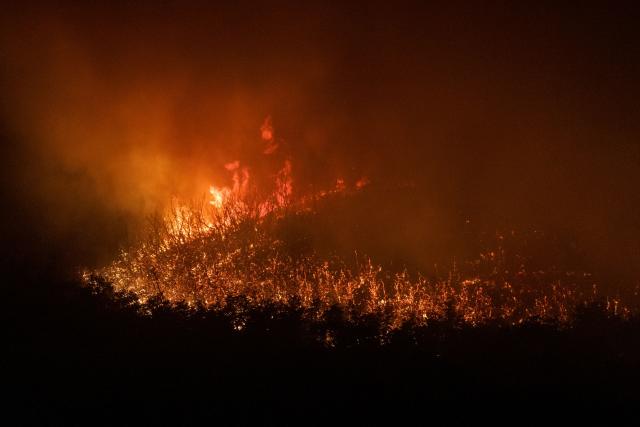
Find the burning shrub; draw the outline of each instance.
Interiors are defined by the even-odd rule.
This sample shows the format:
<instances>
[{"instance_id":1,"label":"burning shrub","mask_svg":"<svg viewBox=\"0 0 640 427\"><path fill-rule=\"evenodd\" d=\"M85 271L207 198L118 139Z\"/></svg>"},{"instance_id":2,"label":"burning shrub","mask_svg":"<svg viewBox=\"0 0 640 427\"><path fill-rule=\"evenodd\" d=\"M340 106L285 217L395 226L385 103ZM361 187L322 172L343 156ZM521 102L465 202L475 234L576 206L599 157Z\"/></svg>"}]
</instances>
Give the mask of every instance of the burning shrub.
<instances>
[{"instance_id":1,"label":"burning shrub","mask_svg":"<svg viewBox=\"0 0 640 427\"><path fill-rule=\"evenodd\" d=\"M188 204L175 201L164 214L150 219L144 236L137 246L125 251L110 265L85 277L85 282L97 277L112 283L117 290L135 294L141 304L159 296L171 303L222 309L237 297L256 308L274 304L297 305L311 318L319 319L337 307L349 321L359 322L368 316L377 316L384 320L383 330L394 330L407 323L419 325L446 318L477 326L488 321L516 324L535 319L544 322L568 322L576 306L593 301L599 297L587 274L575 273L564 275L559 271L527 270L523 257L517 254L509 260L502 243L504 236L498 236L498 248L487 249L478 259L465 264L465 271L460 271L455 264L448 276L428 279L419 275L387 271L366 257L359 257L354 267L349 268L337 257L321 257L307 242L303 225L315 215L315 207L330 199L368 190L369 179L362 177L350 186L340 177L333 189L294 198L291 161L287 159L274 175L274 187L261 198L255 186L250 185L250 172L237 161L227 163L224 168L232 174L232 187L210 187L210 199ZM271 123L268 118L261 129L265 155L271 155L279 148ZM616 300L606 308L617 315L626 315L630 312Z\"/></svg>"},{"instance_id":2,"label":"burning shrub","mask_svg":"<svg viewBox=\"0 0 640 427\"><path fill-rule=\"evenodd\" d=\"M546 322L567 322L578 305L598 298L596 289L591 287L587 293L575 283L564 284L559 277L539 271L528 273L524 268L514 272L505 271L502 258L498 259L493 252L482 256L463 273L456 266L445 279L428 280L422 276L412 277L406 272L390 273L367 258L359 259L356 268L347 268L338 258L322 259L310 249L291 251L290 247L299 247L296 242L305 238L303 232L289 233L286 228L293 218L303 222L315 214L301 205L277 206L265 214L264 205L230 197L221 205L201 203L172 206L164 216L157 216L149 221L145 236L139 245L122 253L114 263L96 272L98 276L112 283L117 290L134 293L142 303L158 295L171 302L222 310L234 298L243 297L252 307L263 307L272 304L296 305L304 309L307 316L319 319L335 307L340 307L348 320L356 321L370 315L383 316L385 330L395 329L407 322L419 325L453 316L470 325L477 325L491 321L516 324L535 319ZM610 306L619 314L624 313L622 306Z\"/></svg>"}]
</instances>

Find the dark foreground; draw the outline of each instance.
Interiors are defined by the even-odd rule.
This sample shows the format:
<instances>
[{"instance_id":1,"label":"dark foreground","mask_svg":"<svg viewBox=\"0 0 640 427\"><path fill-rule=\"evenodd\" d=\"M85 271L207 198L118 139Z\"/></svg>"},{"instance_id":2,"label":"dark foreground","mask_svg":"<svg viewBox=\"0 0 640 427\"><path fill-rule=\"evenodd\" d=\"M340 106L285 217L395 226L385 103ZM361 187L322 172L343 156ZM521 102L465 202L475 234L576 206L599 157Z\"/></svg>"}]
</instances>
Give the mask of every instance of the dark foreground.
<instances>
[{"instance_id":1,"label":"dark foreground","mask_svg":"<svg viewBox=\"0 0 640 427\"><path fill-rule=\"evenodd\" d=\"M8 321L4 402L20 424L186 424L201 421L211 424L269 423L302 425L353 420L382 423L418 417L422 425L441 418L453 422L464 419L529 420L539 417L556 421L558 411L574 420L576 416L633 416L640 392L640 321L609 318L596 306L582 309L571 329L558 329L555 325L532 323L515 327L492 325L475 328L460 326L456 319L447 319L426 328L406 328L391 336L383 347L376 336L377 319L363 319L357 324L345 323L337 309L319 323L304 322L300 311L290 307L273 307L262 310L245 310L242 331L234 330L234 319L246 306L238 299L226 313L210 313L171 309L159 302L152 308L154 316L138 316L125 299L114 299L107 287L96 293L73 284L45 285L19 288L12 286L4 305ZM519 414L517 419L509 418L515 409Z\"/></svg>"}]
</instances>

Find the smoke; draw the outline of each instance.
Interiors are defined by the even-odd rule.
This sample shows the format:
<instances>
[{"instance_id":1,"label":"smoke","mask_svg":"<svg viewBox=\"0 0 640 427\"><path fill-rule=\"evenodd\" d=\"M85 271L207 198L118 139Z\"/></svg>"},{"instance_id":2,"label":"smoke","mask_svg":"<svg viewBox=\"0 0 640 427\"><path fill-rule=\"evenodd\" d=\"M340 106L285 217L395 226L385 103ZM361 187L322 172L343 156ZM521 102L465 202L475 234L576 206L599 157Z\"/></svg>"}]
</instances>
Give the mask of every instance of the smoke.
<instances>
[{"instance_id":1,"label":"smoke","mask_svg":"<svg viewBox=\"0 0 640 427\"><path fill-rule=\"evenodd\" d=\"M69 257L64 263L101 263L112 255L144 218L174 196L195 197L213 185L230 185L224 165L237 160L260 175L269 175L261 127L269 116L279 151L292 159L295 190L305 191L335 183L336 176L353 183L365 175L375 184L413 185L390 205L380 199L375 215L348 217L345 222L374 230L378 247L401 247L414 258L447 251L452 236L468 219L486 228L523 225L557 230L586 248L588 262L617 270L633 270L640 253L639 197L634 189L640 175L639 129L636 110L638 61L628 50L637 33L628 10L583 10L496 8L370 4L366 6L279 5L272 2L230 6L144 2L134 5L110 4L80 7L41 5L14 8L2 18L2 122L7 143L6 190L18 213L14 219Z\"/></svg>"}]
</instances>

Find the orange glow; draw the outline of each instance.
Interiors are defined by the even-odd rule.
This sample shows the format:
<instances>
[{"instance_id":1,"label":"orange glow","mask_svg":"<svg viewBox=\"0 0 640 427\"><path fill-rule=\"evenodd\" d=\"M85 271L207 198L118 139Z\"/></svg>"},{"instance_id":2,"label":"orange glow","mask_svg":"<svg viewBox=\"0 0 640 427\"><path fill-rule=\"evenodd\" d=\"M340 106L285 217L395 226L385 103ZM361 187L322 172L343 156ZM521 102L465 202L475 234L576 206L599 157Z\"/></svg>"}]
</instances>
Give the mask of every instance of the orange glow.
<instances>
[{"instance_id":1,"label":"orange glow","mask_svg":"<svg viewBox=\"0 0 640 427\"><path fill-rule=\"evenodd\" d=\"M229 171L233 171L239 168L240 162L238 160L231 162L227 163L224 165L225 169Z\"/></svg>"},{"instance_id":2,"label":"orange glow","mask_svg":"<svg viewBox=\"0 0 640 427\"><path fill-rule=\"evenodd\" d=\"M368 185L370 182L368 178L366 177L361 177L356 183L355 185L357 189L361 189Z\"/></svg>"},{"instance_id":3,"label":"orange glow","mask_svg":"<svg viewBox=\"0 0 640 427\"><path fill-rule=\"evenodd\" d=\"M287 159L275 174L273 192L257 199L254 185L250 185L250 171L237 160L225 164L224 168L231 173L232 186L222 187L210 185L208 206L178 203L158 222L153 222L148 230L148 237L141 245L123 253L119 259L95 273L113 283L117 290L134 292L141 302L158 293L172 302L197 303L216 308L223 307L229 297L244 295L254 305L297 301L306 309L326 310L335 305L352 310L354 315L388 313L389 331L408 321L423 324L447 316L452 309L463 322L474 325L496 320L516 325L532 318L565 322L570 320L573 307L597 297L595 285L589 293L581 293L574 287L553 280L544 288L523 285L526 275L525 269L500 280L475 274L463 277L454 269L446 280L428 280L422 277L412 278L406 273L390 274L367 258L359 259L356 269L348 269L338 261L321 259L312 254L296 258L286 255L284 244L274 233L274 223L290 215L314 214L308 209L312 203L339 194L351 194L343 177L336 179L334 188L294 198L291 160ZM478 258L477 265L496 272L500 262L496 251L489 250ZM628 315L629 309L617 300L611 300L606 309L615 315ZM368 177L362 177L355 182L353 189L358 192L370 183ZM271 137L273 131L268 117L263 128L267 125ZM84 280L91 281L92 274L86 274Z\"/></svg>"},{"instance_id":4,"label":"orange glow","mask_svg":"<svg viewBox=\"0 0 640 427\"><path fill-rule=\"evenodd\" d=\"M271 118L269 115L268 117L266 117L260 129L261 133L261 138L265 141L271 141L273 138L273 128Z\"/></svg>"},{"instance_id":5,"label":"orange glow","mask_svg":"<svg viewBox=\"0 0 640 427\"><path fill-rule=\"evenodd\" d=\"M211 199L209 203L219 209L223 207L228 194L228 189L219 189L211 185L209 191L211 195Z\"/></svg>"},{"instance_id":6,"label":"orange glow","mask_svg":"<svg viewBox=\"0 0 640 427\"><path fill-rule=\"evenodd\" d=\"M263 150L263 154L268 155L272 154L278 149L279 145L276 141L274 137L274 129L272 123L271 117L267 116L264 121L260 129L261 138L266 144Z\"/></svg>"},{"instance_id":7,"label":"orange glow","mask_svg":"<svg viewBox=\"0 0 640 427\"><path fill-rule=\"evenodd\" d=\"M288 160L286 160L283 167L279 172L276 179L276 198L278 202L278 206L282 207L288 204L292 195L293 189L291 173L291 162Z\"/></svg>"}]
</instances>

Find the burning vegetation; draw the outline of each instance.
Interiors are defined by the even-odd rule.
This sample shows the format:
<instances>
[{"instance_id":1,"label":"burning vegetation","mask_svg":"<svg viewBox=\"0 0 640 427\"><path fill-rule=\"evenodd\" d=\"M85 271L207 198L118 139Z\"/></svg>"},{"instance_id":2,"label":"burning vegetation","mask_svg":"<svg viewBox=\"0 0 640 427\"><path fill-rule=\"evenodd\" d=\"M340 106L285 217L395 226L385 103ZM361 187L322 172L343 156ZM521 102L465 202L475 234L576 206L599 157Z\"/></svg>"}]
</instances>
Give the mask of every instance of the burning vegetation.
<instances>
[{"instance_id":1,"label":"burning vegetation","mask_svg":"<svg viewBox=\"0 0 640 427\"><path fill-rule=\"evenodd\" d=\"M312 194L294 196L291 161L286 158L274 176L272 187L262 191L252 182L249 169L237 161L226 163L225 168L231 175L232 185L227 187L210 186L208 197L195 202L183 203L175 199L165 213L149 219L144 235L138 245L125 251L111 264L97 271L84 273L85 284L108 281L119 291L133 294L141 306L159 297L173 304L185 303L189 306L229 310L228 303L240 297L256 308L276 304L293 305L304 310L309 319L320 319L337 306L350 321L373 315L383 319L382 329L391 331L407 323L421 325L451 317L472 326L493 322L515 325L530 321L568 323L578 306L606 300L606 311L615 316L629 317L631 310L617 299L601 296L589 273L529 270L517 254L510 254L498 243L505 238L499 235L497 248L488 249L475 260L460 266L454 265L445 277L428 278L421 275L387 270L366 257L358 256L351 265L337 257L323 257L304 245L304 226L312 226L317 207L335 198L345 198L368 190L369 178L362 177L349 185L340 177L333 188ZM272 155L280 146L268 117L260 129L265 155ZM242 329L242 313L238 311L236 329ZM297 224L296 233L290 231L292 224Z\"/></svg>"}]
</instances>

